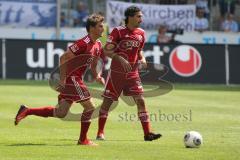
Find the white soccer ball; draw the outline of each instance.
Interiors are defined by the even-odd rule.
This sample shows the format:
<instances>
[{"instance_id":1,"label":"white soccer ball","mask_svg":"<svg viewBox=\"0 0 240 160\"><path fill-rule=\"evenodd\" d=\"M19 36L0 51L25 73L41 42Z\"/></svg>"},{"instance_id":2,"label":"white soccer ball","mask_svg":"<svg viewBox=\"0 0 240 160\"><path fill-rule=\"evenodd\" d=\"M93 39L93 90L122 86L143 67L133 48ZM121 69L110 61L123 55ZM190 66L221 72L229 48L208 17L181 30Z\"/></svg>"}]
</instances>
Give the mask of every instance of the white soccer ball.
<instances>
[{"instance_id":1,"label":"white soccer ball","mask_svg":"<svg viewBox=\"0 0 240 160\"><path fill-rule=\"evenodd\" d=\"M195 131L191 131L187 132L184 136L184 141L185 147L190 148L197 148L201 146L203 142L203 139L201 134Z\"/></svg>"}]
</instances>

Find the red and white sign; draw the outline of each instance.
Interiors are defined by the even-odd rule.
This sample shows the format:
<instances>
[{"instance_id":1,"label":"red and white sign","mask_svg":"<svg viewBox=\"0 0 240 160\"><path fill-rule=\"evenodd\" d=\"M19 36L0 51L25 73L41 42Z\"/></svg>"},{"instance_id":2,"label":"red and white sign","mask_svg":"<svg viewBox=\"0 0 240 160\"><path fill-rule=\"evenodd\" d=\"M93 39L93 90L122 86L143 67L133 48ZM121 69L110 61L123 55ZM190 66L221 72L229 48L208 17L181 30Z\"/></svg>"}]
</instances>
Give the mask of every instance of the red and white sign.
<instances>
[{"instance_id":1,"label":"red and white sign","mask_svg":"<svg viewBox=\"0 0 240 160\"><path fill-rule=\"evenodd\" d=\"M182 45L177 47L171 52L169 60L170 65L173 71L177 74L184 77L189 77L195 75L200 70L202 63L201 55L200 54L194 47L186 45Z\"/></svg>"}]
</instances>

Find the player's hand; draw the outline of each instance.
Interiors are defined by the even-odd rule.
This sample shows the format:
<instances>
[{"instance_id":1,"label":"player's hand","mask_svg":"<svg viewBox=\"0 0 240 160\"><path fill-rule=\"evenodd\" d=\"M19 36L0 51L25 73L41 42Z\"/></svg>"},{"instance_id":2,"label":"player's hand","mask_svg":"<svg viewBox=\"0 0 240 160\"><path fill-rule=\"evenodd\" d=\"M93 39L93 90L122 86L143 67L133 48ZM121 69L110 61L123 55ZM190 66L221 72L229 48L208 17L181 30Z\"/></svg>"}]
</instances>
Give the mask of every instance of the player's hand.
<instances>
[{"instance_id":1,"label":"player's hand","mask_svg":"<svg viewBox=\"0 0 240 160\"><path fill-rule=\"evenodd\" d=\"M145 58L143 57L140 61L140 62L142 65L143 69L146 69L147 67L147 63Z\"/></svg>"},{"instance_id":2,"label":"player's hand","mask_svg":"<svg viewBox=\"0 0 240 160\"><path fill-rule=\"evenodd\" d=\"M99 76L96 77L96 82L101 83L99 84L105 85L105 81L103 77Z\"/></svg>"},{"instance_id":3,"label":"player's hand","mask_svg":"<svg viewBox=\"0 0 240 160\"><path fill-rule=\"evenodd\" d=\"M133 69L132 68L128 61L123 58L123 57L116 55L114 58L116 57L117 59L121 64L125 72L129 72Z\"/></svg>"}]
</instances>

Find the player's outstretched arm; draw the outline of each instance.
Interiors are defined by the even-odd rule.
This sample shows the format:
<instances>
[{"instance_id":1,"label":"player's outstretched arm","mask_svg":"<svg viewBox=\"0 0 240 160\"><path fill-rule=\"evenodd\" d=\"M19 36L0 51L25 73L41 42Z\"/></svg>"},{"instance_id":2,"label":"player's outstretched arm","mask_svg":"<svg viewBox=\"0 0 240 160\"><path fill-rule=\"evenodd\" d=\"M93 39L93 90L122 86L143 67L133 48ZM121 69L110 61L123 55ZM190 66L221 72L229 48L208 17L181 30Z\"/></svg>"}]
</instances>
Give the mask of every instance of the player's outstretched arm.
<instances>
[{"instance_id":1,"label":"player's outstretched arm","mask_svg":"<svg viewBox=\"0 0 240 160\"><path fill-rule=\"evenodd\" d=\"M143 54L143 51L140 51L139 54L139 59L141 63L143 66L143 68L147 68L147 63L145 58Z\"/></svg>"},{"instance_id":2,"label":"player's outstretched arm","mask_svg":"<svg viewBox=\"0 0 240 160\"><path fill-rule=\"evenodd\" d=\"M97 70L97 65L99 58L98 57L94 57L90 67L91 69L91 73L92 71L93 76L96 81L97 82L103 85L105 85L105 81L103 77L101 76L101 72L98 73Z\"/></svg>"},{"instance_id":3,"label":"player's outstretched arm","mask_svg":"<svg viewBox=\"0 0 240 160\"><path fill-rule=\"evenodd\" d=\"M67 65L66 65L68 61L72 59L74 56L74 54L69 50L67 50L60 58L60 68L59 66L60 70L60 84L63 85L65 84L65 80L67 76Z\"/></svg>"},{"instance_id":4,"label":"player's outstretched arm","mask_svg":"<svg viewBox=\"0 0 240 160\"><path fill-rule=\"evenodd\" d=\"M113 59L119 61L124 69L125 72L130 72L132 68L131 67L131 66L127 60L126 60L122 57L116 54L118 53L115 53L116 45L111 43L107 43L104 48L104 54L108 57Z\"/></svg>"}]
</instances>

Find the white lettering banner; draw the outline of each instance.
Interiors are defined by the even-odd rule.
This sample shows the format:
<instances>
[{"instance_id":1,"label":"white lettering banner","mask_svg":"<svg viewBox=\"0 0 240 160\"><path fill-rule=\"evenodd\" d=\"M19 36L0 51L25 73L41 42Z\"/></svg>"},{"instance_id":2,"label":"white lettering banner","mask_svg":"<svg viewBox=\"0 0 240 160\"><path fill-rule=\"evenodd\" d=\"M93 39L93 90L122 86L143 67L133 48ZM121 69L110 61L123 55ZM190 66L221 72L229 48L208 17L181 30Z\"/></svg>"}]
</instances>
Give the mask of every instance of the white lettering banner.
<instances>
[{"instance_id":1,"label":"white lettering banner","mask_svg":"<svg viewBox=\"0 0 240 160\"><path fill-rule=\"evenodd\" d=\"M56 24L56 0L0 0L0 26L17 27L54 27Z\"/></svg>"},{"instance_id":2,"label":"white lettering banner","mask_svg":"<svg viewBox=\"0 0 240 160\"><path fill-rule=\"evenodd\" d=\"M194 29L195 13L195 5L166 5L146 4L142 4L130 3L114 1L107 1L107 21L109 25L110 29L117 26L121 24L121 23L124 19L124 12L126 8L132 5L138 6L141 10L143 14L143 22L141 27L144 29L150 29L148 30L156 29L162 24L166 25L171 29L173 30L179 28L183 29L186 31L193 31Z\"/></svg>"}]
</instances>

